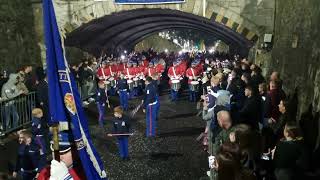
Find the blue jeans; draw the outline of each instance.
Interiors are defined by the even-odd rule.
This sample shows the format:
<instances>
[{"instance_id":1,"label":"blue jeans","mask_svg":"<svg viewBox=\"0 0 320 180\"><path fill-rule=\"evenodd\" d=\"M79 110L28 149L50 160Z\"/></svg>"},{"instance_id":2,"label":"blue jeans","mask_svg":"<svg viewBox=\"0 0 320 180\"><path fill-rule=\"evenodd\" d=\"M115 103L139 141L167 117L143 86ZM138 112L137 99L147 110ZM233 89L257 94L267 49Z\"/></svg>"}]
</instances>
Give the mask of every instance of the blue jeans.
<instances>
[{"instance_id":1,"label":"blue jeans","mask_svg":"<svg viewBox=\"0 0 320 180\"><path fill-rule=\"evenodd\" d=\"M119 154L121 158L127 158L129 157L128 146L128 137L126 136L121 136L117 138L118 142Z\"/></svg>"},{"instance_id":2,"label":"blue jeans","mask_svg":"<svg viewBox=\"0 0 320 180\"><path fill-rule=\"evenodd\" d=\"M9 129L11 125L11 128L17 127L18 125L19 117L15 104L10 104L12 102L8 102L10 103L6 105L5 104L4 111L5 113L6 129ZM11 119L11 115L12 117L12 122Z\"/></svg>"}]
</instances>

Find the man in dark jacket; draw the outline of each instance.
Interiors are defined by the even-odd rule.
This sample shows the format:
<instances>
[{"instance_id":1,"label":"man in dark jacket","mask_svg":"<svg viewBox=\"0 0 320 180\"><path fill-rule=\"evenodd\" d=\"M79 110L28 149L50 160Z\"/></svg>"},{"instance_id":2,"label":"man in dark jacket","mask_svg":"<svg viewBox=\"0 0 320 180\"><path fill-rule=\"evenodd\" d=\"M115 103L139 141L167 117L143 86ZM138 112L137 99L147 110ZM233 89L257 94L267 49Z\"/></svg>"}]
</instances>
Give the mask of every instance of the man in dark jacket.
<instances>
[{"instance_id":1,"label":"man in dark jacket","mask_svg":"<svg viewBox=\"0 0 320 180\"><path fill-rule=\"evenodd\" d=\"M251 85L247 85L245 89L245 93L246 99L243 106L240 110L239 112L240 116L240 123L243 123L249 125L253 128L257 130L259 129L258 122L261 120L262 116L262 111L261 98L255 94L252 86Z\"/></svg>"}]
</instances>

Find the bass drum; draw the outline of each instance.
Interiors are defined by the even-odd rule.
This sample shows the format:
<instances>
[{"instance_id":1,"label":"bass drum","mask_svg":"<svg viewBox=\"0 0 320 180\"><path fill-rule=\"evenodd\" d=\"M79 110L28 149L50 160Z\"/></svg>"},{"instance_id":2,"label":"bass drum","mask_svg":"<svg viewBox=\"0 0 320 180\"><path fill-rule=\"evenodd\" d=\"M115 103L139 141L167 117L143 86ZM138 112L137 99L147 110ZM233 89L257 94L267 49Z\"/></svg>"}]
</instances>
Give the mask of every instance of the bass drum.
<instances>
[{"instance_id":1,"label":"bass drum","mask_svg":"<svg viewBox=\"0 0 320 180\"><path fill-rule=\"evenodd\" d=\"M199 82L197 81L191 81L190 86L190 90L193 91L198 92L199 88Z\"/></svg>"},{"instance_id":2,"label":"bass drum","mask_svg":"<svg viewBox=\"0 0 320 180\"><path fill-rule=\"evenodd\" d=\"M139 83L139 79L136 77L137 78L133 78L133 87L138 87Z\"/></svg>"},{"instance_id":3,"label":"bass drum","mask_svg":"<svg viewBox=\"0 0 320 180\"><path fill-rule=\"evenodd\" d=\"M116 87L116 80L112 77L109 78L109 79L111 87Z\"/></svg>"},{"instance_id":4,"label":"bass drum","mask_svg":"<svg viewBox=\"0 0 320 180\"><path fill-rule=\"evenodd\" d=\"M134 88L134 82L131 80L127 80L127 83L130 91L131 90Z\"/></svg>"},{"instance_id":5,"label":"bass drum","mask_svg":"<svg viewBox=\"0 0 320 180\"><path fill-rule=\"evenodd\" d=\"M174 79L176 80L172 80L171 83L171 88L176 91L178 91L180 88L181 87L180 80Z\"/></svg>"}]
</instances>

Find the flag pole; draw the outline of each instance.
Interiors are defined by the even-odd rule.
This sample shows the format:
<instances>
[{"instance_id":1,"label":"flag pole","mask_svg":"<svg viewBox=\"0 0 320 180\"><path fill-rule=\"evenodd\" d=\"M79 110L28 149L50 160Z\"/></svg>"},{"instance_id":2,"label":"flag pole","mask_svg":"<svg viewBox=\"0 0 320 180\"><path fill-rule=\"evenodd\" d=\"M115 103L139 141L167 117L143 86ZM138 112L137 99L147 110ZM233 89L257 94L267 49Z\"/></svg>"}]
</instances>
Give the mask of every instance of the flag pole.
<instances>
[{"instance_id":1,"label":"flag pole","mask_svg":"<svg viewBox=\"0 0 320 180\"><path fill-rule=\"evenodd\" d=\"M59 135L58 137L59 129L59 124L56 124L52 126L53 142L54 158L56 161L60 161L59 146Z\"/></svg>"}]
</instances>

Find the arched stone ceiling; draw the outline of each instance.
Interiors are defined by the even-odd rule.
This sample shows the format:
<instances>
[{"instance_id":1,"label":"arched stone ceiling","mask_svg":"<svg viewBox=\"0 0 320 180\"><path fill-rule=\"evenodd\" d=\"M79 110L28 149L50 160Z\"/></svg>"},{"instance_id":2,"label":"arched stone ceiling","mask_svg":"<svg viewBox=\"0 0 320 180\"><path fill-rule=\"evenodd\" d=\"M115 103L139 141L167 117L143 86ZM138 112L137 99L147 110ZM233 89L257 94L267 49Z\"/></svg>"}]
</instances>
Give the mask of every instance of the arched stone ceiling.
<instances>
[{"instance_id":1,"label":"arched stone ceiling","mask_svg":"<svg viewBox=\"0 0 320 180\"><path fill-rule=\"evenodd\" d=\"M138 41L147 36L158 31L177 28L190 28L195 30L204 31L209 33L230 45L231 48L236 48L239 54L245 55L248 53L248 49L253 45L252 41L248 40L245 36L219 23L200 16L175 10L165 9L134 9L136 10L123 11L92 20L88 23L84 24L67 35L66 44L68 46L74 46L85 50L97 56L100 56L102 50L106 50L109 52L116 52L122 49L131 49Z\"/></svg>"}]
</instances>

